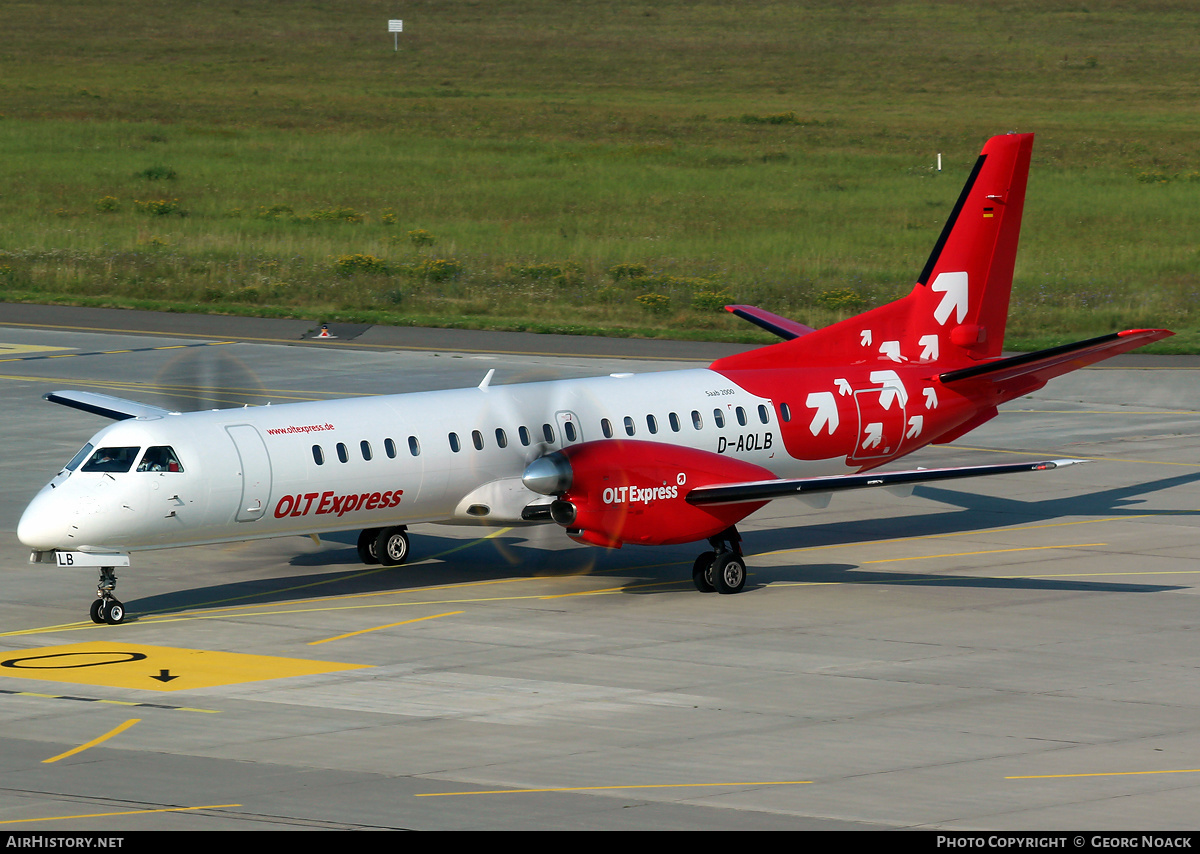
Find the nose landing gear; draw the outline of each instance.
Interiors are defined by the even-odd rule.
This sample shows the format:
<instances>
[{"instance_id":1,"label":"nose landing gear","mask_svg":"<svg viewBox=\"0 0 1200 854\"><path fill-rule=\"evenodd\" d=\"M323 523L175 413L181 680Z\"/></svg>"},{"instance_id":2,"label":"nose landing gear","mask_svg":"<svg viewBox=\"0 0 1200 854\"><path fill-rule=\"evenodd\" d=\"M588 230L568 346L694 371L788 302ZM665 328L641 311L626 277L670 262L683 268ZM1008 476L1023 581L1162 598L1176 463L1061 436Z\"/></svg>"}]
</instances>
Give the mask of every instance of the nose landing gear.
<instances>
[{"instance_id":1,"label":"nose landing gear","mask_svg":"<svg viewBox=\"0 0 1200 854\"><path fill-rule=\"evenodd\" d=\"M97 587L97 599L93 601L90 610L90 617L94 623L115 625L123 622L125 617L124 605L113 595L116 585L117 578L113 567L102 567L100 569L100 577Z\"/></svg>"}]
</instances>

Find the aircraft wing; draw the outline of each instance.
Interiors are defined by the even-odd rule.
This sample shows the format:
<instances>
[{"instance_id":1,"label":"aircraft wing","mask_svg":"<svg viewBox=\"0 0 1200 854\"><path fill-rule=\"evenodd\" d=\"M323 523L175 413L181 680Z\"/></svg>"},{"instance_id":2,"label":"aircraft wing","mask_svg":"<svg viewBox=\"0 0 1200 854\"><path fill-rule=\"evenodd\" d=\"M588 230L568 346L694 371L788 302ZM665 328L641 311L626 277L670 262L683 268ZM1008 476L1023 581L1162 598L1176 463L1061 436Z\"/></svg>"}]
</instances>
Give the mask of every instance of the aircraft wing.
<instances>
[{"instance_id":1,"label":"aircraft wing","mask_svg":"<svg viewBox=\"0 0 1200 854\"><path fill-rule=\"evenodd\" d=\"M1061 459L1020 463L933 469L920 469L895 472L880 472L793 479L782 479L702 486L690 491L684 500L697 506L757 502L786 497L797 497L855 489L877 487L905 487L923 483L954 479L1032 471L1044 471L1085 462L1078 459Z\"/></svg>"},{"instance_id":2,"label":"aircraft wing","mask_svg":"<svg viewBox=\"0 0 1200 854\"><path fill-rule=\"evenodd\" d=\"M169 410L154 406L93 392L65 390L45 393L42 399L119 421L140 417L161 417L169 414Z\"/></svg>"}]
</instances>

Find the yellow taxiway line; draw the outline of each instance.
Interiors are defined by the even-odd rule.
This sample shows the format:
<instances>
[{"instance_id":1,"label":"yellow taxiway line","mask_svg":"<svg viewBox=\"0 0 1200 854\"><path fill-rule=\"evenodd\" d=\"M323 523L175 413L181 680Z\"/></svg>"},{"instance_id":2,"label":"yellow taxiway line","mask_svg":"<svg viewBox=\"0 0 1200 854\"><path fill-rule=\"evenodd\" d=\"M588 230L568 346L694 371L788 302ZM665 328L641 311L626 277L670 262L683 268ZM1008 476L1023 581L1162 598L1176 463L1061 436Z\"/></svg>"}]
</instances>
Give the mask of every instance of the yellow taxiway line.
<instances>
[{"instance_id":1,"label":"yellow taxiway line","mask_svg":"<svg viewBox=\"0 0 1200 854\"><path fill-rule=\"evenodd\" d=\"M129 719L108 732L84 744L53 757L43 760L43 764L53 763L65 758L81 753L110 739L139 723L141 719Z\"/></svg>"},{"instance_id":2,"label":"yellow taxiway line","mask_svg":"<svg viewBox=\"0 0 1200 854\"><path fill-rule=\"evenodd\" d=\"M70 820L102 818L120 816L141 815L157 813L223 809L243 806L239 804L224 804L187 807L174 807L102 813L64 816L52 816L36 818L9 820L0 821L0 825L34 822L65 821Z\"/></svg>"}]
</instances>

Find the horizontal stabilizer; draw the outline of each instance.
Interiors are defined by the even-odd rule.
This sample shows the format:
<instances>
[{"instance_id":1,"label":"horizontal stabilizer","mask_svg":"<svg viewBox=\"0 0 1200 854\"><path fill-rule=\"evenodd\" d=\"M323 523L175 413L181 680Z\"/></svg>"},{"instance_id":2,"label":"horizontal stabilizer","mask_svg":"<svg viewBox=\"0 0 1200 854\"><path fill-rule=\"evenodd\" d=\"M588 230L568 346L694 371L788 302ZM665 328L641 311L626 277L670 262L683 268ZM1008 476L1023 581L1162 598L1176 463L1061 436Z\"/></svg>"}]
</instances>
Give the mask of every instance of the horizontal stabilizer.
<instances>
[{"instance_id":1,"label":"horizontal stabilizer","mask_svg":"<svg viewBox=\"0 0 1200 854\"><path fill-rule=\"evenodd\" d=\"M1044 350L996 360L941 374L939 378L946 385L973 379L984 379L996 385L1021 385L1034 389L1039 388L1050 379L1155 341L1171 336L1172 332L1165 330L1127 330Z\"/></svg>"},{"instance_id":2,"label":"horizontal stabilizer","mask_svg":"<svg viewBox=\"0 0 1200 854\"><path fill-rule=\"evenodd\" d=\"M763 309L754 306L742 305L726 305L725 310L766 330L785 340L792 340L815 331L814 329Z\"/></svg>"},{"instance_id":3,"label":"horizontal stabilizer","mask_svg":"<svg viewBox=\"0 0 1200 854\"><path fill-rule=\"evenodd\" d=\"M892 487L963 478L1055 469L1084 462L1077 459L1055 460L981 466L884 472L795 479L784 479L704 486L692 490L686 497L687 503L699 506L763 501L785 497L803 497L813 493L829 493L847 490L876 487Z\"/></svg>"},{"instance_id":4,"label":"horizontal stabilizer","mask_svg":"<svg viewBox=\"0 0 1200 854\"><path fill-rule=\"evenodd\" d=\"M166 409L98 393L81 391L57 391L44 394L42 399L119 421L140 417L160 417L170 414Z\"/></svg>"}]
</instances>

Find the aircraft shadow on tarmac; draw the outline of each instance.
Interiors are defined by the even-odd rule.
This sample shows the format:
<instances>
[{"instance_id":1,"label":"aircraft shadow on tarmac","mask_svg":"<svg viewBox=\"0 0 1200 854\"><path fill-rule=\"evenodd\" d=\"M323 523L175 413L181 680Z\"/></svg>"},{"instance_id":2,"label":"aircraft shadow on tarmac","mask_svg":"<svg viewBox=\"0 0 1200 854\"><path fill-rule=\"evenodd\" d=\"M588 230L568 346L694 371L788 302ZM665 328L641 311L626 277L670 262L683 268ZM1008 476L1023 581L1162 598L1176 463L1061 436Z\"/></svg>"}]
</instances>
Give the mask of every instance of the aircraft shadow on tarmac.
<instances>
[{"instance_id":1,"label":"aircraft shadow on tarmac","mask_svg":"<svg viewBox=\"0 0 1200 854\"><path fill-rule=\"evenodd\" d=\"M326 573L305 573L195 588L129 601L131 617L215 606L254 605L383 592L394 592L518 577L637 576L612 586L628 594L657 594L691 590L690 572L697 545L669 547L627 547L618 551L560 546L556 529L522 529L476 542L440 536L423 527L413 538L413 564L387 569L359 564L352 533L330 534L322 539L345 547L295 555L288 562L295 567L342 567ZM1069 517L1200 517L1199 510L1158 510L1144 506L1148 494L1200 482L1199 472L1067 497L1031 501L918 485L913 494L957 508L944 511L791 526L751 532L746 543L751 573L745 593L778 582L917 585L1053 591L1150 592L1180 589L1178 585L1086 581L1063 579L970 577L944 572L935 574L865 570L854 564L806 563L802 552L790 566L757 566L752 555L767 552L935 536L1033 524ZM445 555L424 563L424 556Z\"/></svg>"}]
</instances>

